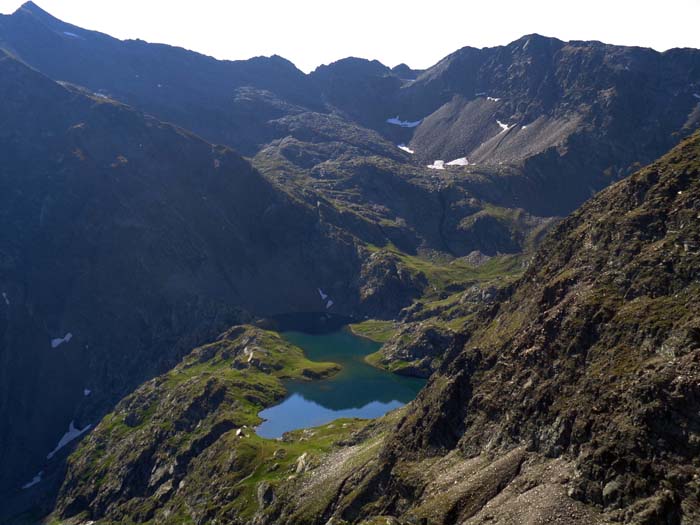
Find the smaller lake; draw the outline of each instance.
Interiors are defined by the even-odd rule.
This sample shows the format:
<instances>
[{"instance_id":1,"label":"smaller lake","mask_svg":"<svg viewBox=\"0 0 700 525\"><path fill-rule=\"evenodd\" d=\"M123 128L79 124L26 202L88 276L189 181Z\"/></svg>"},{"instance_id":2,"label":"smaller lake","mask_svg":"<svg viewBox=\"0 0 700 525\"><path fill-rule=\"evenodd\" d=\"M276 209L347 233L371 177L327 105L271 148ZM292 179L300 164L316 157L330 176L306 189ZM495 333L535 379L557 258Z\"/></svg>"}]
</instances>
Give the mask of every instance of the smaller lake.
<instances>
[{"instance_id":1,"label":"smaller lake","mask_svg":"<svg viewBox=\"0 0 700 525\"><path fill-rule=\"evenodd\" d=\"M287 431L321 425L339 418L376 418L413 400L425 383L423 379L399 376L368 365L364 360L365 356L378 350L382 345L354 335L348 329L340 329L330 333L314 334L290 331L281 334L286 340L303 349L309 359L317 361L329 361L342 365L342 370L331 378L311 381L286 381L285 386L290 394L279 404L258 413L265 420L257 429L257 434L266 438L277 438Z\"/></svg>"}]
</instances>

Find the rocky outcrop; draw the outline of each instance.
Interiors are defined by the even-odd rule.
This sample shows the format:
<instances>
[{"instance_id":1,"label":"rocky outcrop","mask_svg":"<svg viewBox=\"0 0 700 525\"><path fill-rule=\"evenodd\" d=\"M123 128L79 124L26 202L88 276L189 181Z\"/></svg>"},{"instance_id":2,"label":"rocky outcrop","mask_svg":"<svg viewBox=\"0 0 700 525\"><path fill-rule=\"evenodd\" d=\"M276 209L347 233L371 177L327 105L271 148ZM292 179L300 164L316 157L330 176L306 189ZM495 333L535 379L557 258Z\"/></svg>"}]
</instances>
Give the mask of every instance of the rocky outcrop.
<instances>
[{"instance_id":1,"label":"rocky outcrop","mask_svg":"<svg viewBox=\"0 0 700 525\"><path fill-rule=\"evenodd\" d=\"M446 352L443 364L407 412L384 449L381 462L357 484L358 490L337 512L351 521L380 509L395 516L422 516L443 524L489 514L495 523L511 523L508 513L483 501L476 503L476 485L457 491L455 512L444 514L444 506L431 507L428 480L417 465L454 460L448 471L459 472L474 457L487 455L488 469L498 469L501 461L525 447L538 462L567 464L556 487L532 480L527 492L516 488L517 471L498 488L530 495L539 504L553 505L545 512L549 519L587 508L583 523L695 523L700 518L699 485L700 331L697 298L700 262L698 218L700 198L700 135L695 135L657 162L603 192L555 229L545 242L511 296L470 332L458 335ZM490 501L505 503L496 490ZM530 511L523 495L520 510Z\"/></svg>"},{"instance_id":2,"label":"rocky outcrop","mask_svg":"<svg viewBox=\"0 0 700 525\"><path fill-rule=\"evenodd\" d=\"M449 347L450 342L454 336L451 330L435 326L428 322L403 324L387 343L379 350L379 358L373 363L399 374L426 378L439 368L445 349Z\"/></svg>"},{"instance_id":3,"label":"rocky outcrop","mask_svg":"<svg viewBox=\"0 0 700 525\"><path fill-rule=\"evenodd\" d=\"M385 318L394 316L403 308L409 305L415 298L420 297L427 284L427 279L422 273L411 270L404 265L396 255L383 251L378 251L370 254L366 254L360 275L359 292L360 296L359 300L361 309L372 317Z\"/></svg>"}]
</instances>

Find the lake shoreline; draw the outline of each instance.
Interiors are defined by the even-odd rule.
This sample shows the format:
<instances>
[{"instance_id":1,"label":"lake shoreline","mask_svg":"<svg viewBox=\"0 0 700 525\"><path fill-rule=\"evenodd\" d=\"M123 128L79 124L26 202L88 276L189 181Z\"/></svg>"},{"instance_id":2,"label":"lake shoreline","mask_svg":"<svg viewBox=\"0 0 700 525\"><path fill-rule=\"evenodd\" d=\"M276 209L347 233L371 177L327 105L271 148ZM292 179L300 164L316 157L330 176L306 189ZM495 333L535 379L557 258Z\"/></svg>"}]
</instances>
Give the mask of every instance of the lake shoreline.
<instances>
[{"instance_id":1,"label":"lake shoreline","mask_svg":"<svg viewBox=\"0 0 700 525\"><path fill-rule=\"evenodd\" d=\"M316 333L293 331L279 333L285 340L301 349L310 361L333 363L340 366L340 370L331 376L310 381L305 380L284 381L287 396L279 403L263 410L257 415L264 420L255 430L260 437L274 439L282 437L285 432L322 425L339 418L374 419L411 401L426 382L422 379L400 376L373 366L366 361L366 357L378 351L382 344L357 334L347 325L341 325L334 332Z\"/></svg>"}]
</instances>

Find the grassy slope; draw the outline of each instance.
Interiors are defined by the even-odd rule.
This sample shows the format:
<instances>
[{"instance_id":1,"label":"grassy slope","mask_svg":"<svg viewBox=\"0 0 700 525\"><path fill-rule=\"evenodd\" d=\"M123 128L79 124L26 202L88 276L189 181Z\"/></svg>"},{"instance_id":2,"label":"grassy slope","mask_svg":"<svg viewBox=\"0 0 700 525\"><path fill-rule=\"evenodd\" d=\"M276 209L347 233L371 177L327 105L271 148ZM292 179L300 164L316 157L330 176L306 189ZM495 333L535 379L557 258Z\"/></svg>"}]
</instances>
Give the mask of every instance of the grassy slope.
<instances>
[{"instance_id":1,"label":"grassy slope","mask_svg":"<svg viewBox=\"0 0 700 525\"><path fill-rule=\"evenodd\" d=\"M394 321L369 319L364 321L356 323L350 325L350 329L354 335L366 338L379 343L385 343L394 335L396 328L396 324Z\"/></svg>"},{"instance_id":2,"label":"grassy slope","mask_svg":"<svg viewBox=\"0 0 700 525\"><path fill-rule=\"evenodd\" d=\"M299 458L306 454L307 461L334 450L337 443L367 425L363 420L340 420L316 429L291 432L282 441L259 438L251 428L260 423L258 412L286 395L281 379L307 379L326 376L337 371L337 365L310 361L304 357L302 350L286 342L277 334L249 327L236 327L215 342L196 349L173 370L145 384L119 404L82 443L69 459L69 471L60 497L55 523L93 518L99 523L108 523L128 518L135 523L193 523L201 517L231 519L247 522L258 509L258 488L263 481L273 486L295 475ZM143 468L148 468L150 475L147 484L138 479ZM175 470L155 482L153 472ZM178 465L188 465L180 477L177 473ZM207 493L206 502L200 497Z\"/></svg>"},{"instance_id":3,"label":"grassy slope","mask_svg":"<svg viewBox=\"0 0 700 525\"><path fill-rule=\"evenodd\" d=\"M431 258L406 254L393 247L383 249L399 257L401 263L411 271L425 275L429 283L425 294L411 308L413 317L419 319L426 324L448 330L459 330L466 326L475 313L460 302L466 290L471 287L487 288L491 287L500 288L513 282L523 273L525 255L502 255L494 257L479 265L475 265L466 258L454 259L438 256ZM410 344L410 336L400 333L401 323L390 321L369 319L349 326L355 334L383 343ZM400 371L410 366L412 362L392 360L388 363L383 363L386 354L382 348L364 359L370 364L393 372ZM372 250L380 250L373 246Z\"/></svg>"}]
</instances>

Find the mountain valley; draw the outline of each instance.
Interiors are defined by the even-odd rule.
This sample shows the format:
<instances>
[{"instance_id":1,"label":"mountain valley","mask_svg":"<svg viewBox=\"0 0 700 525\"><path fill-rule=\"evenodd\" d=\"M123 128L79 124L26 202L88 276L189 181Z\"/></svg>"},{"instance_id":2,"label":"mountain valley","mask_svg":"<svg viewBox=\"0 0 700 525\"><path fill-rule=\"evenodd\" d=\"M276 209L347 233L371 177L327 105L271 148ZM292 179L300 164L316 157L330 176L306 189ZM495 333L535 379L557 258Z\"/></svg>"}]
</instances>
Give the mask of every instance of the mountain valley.
<instances>
[{"instance_id":1,"label":"mountain valley","mask_svg":"<svg viewBox=\"0 0 700 525\"><path fill-rule=\"evenodd\" d=\"M593 523L688 524L700 522L700 317L697 304L700 262L700 49L664 51L527 35L499 48L461 48L424 71L351 57L303 73L280 55L226 62L177 47L121 39L68 24L30 2L0 20L0 422L0 524L443 524ZM425 385L414 400L374 419L345 418L267 439L256 434L261 412L287 399L289 382L332 381L342 368L331 360L312 358L288 336L303 317L314 332L351 334L377 342L362 363Z\"/></svg>"}]
</instances>

